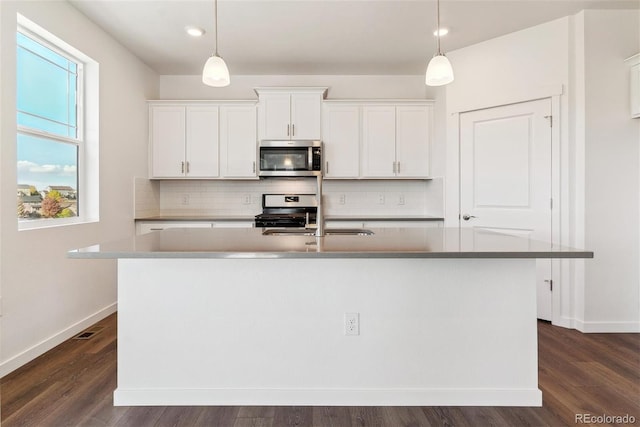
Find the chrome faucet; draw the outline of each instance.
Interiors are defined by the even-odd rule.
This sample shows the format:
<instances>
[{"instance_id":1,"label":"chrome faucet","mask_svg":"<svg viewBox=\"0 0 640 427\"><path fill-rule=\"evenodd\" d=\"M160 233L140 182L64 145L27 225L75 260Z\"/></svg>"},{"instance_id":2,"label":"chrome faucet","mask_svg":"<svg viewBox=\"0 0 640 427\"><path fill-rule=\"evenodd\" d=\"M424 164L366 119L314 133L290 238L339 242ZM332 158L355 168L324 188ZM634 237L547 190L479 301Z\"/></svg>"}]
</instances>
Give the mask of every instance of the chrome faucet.
<instances>
[{"instance_id":1,"label":"chrome faucet","mask_svg":"<svg viewBox=\"0 0 640 427\"><path fill-rule=\"evenodd\" d=\"M316 237L322 237L325 235L324 230L324 218L323 214L322 191L322 176L318 174L317 179L317 192L316 196L317 200L316 228L316 234L315 232Z\"/></svg>"}]
</instances>

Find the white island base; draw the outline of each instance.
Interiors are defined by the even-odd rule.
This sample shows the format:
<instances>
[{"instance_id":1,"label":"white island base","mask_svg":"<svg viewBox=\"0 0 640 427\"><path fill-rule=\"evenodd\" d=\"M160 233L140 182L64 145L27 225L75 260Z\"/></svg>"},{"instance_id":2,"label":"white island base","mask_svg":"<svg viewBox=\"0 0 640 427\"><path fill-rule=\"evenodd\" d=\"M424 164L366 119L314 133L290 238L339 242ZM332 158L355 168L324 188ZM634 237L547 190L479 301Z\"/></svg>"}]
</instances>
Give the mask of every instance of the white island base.
<instances>
[{"instance_id":1,"label":"white island base","mask_svg":"<svg viewBox=\"0 0 640 427\"><path fill-rule=\"evenodd\" d=\"M114 405L384 405L457 406L461 405L542 406L542 396L538 386L535 259L438 258L258 259L207 258L118 259L118 387L114 394ZM345 336L345 313L359 313L360 335Z\"/></svg>"}]
</instances>

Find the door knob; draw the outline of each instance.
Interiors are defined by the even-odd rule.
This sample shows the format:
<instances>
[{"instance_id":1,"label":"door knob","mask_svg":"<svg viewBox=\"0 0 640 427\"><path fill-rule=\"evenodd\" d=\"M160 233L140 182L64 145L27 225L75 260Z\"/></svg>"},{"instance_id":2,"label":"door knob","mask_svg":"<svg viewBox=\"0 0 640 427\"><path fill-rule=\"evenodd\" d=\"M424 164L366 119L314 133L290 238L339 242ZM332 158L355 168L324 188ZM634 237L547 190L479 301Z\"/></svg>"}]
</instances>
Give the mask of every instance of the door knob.
<instances>
[{"instance_id":1,"label":"door knob","mask_svg":"<svg viewBox=\"0 0 640 427\"><path fill-rule=\"evenodd\" d=\"M465 214L462 216L463 220L467 221L472 218L476 218L476 217L471 215Z\"/></svg>"}]
</instances>

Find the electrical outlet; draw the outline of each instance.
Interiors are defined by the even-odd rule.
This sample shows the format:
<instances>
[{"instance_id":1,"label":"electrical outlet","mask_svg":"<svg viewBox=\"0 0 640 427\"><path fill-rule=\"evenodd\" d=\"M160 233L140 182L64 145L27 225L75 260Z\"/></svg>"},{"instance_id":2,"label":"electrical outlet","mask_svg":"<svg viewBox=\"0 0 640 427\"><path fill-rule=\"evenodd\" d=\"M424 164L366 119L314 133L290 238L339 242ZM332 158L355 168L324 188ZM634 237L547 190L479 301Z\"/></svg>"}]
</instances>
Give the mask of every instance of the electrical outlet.
<instances>
[{"instance_id":1,"label":"electrical outlet","mask_svg":"<svg viewBox=\"0 0 640 427\"><path fill-rule=\"evenodd\" d=\"M383 193L379 193L378 196L378 204L385 204L385 195Z\"/></svg>"},{"instance_id":2,"label":"electrical outlet","mask_svg":"<svg viewBox=\"0 0 640 427\"><path fill-rule=\"evenodd\" d=\"M340 205L344 205L346 202L346 195L344 194L340 194L339 199L339 203Z\"/></svg>"},{"instance_id":3,"label":"electrical outlet","mask_svg":"<svg viewBox=\"0 0 640 427\"><path fill-rule=\"evenodd\" d=\"M398 201L398 205L404 205L405 203L405 199L404 194L400 194L399 197Z\"/></svg>"},{"instance_id":4,"label":"electrical outlet","mask_svg":"<svg viewBox=\"0 0 640 427\"><path fill-rule=\"evenodd\" d=\"M251 195L249 194L245 194L243 197L243 204L247 205L251 204Z\"/></svg>"},{"instance_id":5,"label":"electrical outlet","mask_svg":"<svg viewBox=\"0 0 640 427\"><path fill-rule=\"evenodd\" d=\"M181 204L184 205L189 205L190 201L190 195L186 193L181 195Z\"/></svg>"},{"instance_id":6,"label":"electrical outlet","mask_svg":"<svg viewBox=\"0 0 640 427\"><path fill-rule=\"evenodd\" d=\"M345 335L350 336L359 335L359 313L344 313L344 331Z\"/></svg>"}]
</instances>

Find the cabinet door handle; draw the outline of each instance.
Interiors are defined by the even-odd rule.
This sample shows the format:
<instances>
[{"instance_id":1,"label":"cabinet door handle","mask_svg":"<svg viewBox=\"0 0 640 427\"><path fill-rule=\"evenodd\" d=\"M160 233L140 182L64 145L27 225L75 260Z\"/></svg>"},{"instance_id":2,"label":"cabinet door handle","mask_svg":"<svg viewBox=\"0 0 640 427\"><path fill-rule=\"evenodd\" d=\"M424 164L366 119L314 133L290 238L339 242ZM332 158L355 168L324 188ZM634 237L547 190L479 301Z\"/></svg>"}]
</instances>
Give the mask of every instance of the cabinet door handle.
<instances>
[{"instance_id":1,"label":"cabinet door handle","mask_svg":"<svg viewBox=\"0 0 640 427\"><path fill-rule=\"evenodd\" d=\"M181 173L184 174L185 170L185 163L183 160L181 163Z\"/></svg>"},{"instance_id":2,"label":"cabinet door handle","mask_svg":"<svg viewBox=\"0 0 640 427\"><path fill-rule=\"evenodd\" d=\"M189 173L190 169L190 163L188 160L186 163L186 170L187 174Z\"/></svg>"},{"instance_id":3,"label":"cabinet door handle","mask_svg":"<svg viewBox=\"0 0 640 427\"><path fill-rule=\"evenodd\" d=\"M292 124L292 136L295 136L295 124Z\"/></svg>"},{"instance_id":4,"label":"cabinet door handle","mask_svg":"<svg viewBox=\"0 0 640 427\"><path fill-rule=\"evenodd\" d=\"M254 174L256 171L256 163L257 162L253 161L253 166L252 170Z\"/></svg>"},{"instance_id":5,"label":"cabinet door handle","mask_svg":"<svg viewBox=\"0 0 640 427\"><path fill-rule=\"evenodd\" d=\"M400 171L400 161L397 161L397 174L398 174L402 173Z\"/></svg>"},{"instance_id":6,"label":"cabinet door handle","mask_svg":"<svg viewBox=\"0 0 640 427\"><path fill-rule=\"evenodd\" d=\"M329 174L329 163L330 162L326 161L326 174Z\"/></svg>"},{"instance_id":7,"label":"cabinet door handle","mask_svg":"<svg viewBox=\"0 0 640 427\"><path fill-rule=\"evenodd\" d=\"M290 136L290 126L291 125L287 124L287 136Z\"/></svg>"}]
</instances>

